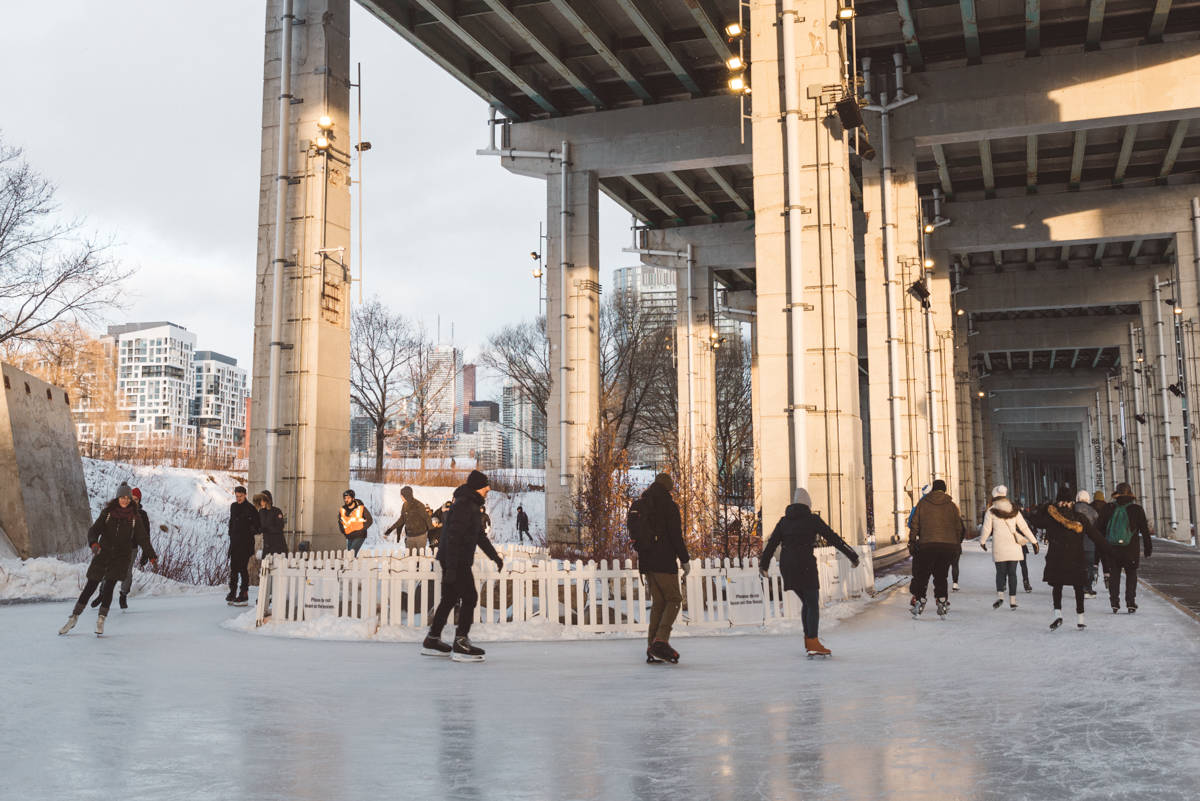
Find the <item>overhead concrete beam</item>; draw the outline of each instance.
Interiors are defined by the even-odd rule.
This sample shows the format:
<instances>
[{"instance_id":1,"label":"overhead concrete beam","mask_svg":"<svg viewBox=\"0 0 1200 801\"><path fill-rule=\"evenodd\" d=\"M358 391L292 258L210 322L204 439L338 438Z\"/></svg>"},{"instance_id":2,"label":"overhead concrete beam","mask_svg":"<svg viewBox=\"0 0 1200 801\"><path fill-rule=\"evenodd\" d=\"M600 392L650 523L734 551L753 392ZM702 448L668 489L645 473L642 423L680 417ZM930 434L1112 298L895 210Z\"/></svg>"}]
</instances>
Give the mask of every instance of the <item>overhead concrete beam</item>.
<instances>
[{"instance_id":1,"label":"overhead concrete beam","mask_svg":"<svg viewBox=\"0 0 1200 801\"><path fill-rule=\"evenodd\" d=\"M917 146L996 139L1132 124L1142 124L1200 117L1200 82L1193 79L1200 71L1200 41L1170 42L1151 48L1123 48L1086 53L1069 53L978 65L969 70L955 70L951 81L945 72L914 73L906 80L907 91L919 95L920 101L893 113L896 138L913 138Z\"/></svg>"},{"instance_id":2,"label":"overhead concrete beam","mask_svg":"<svg viewBox=\"0 0 1200 801\"><path fill-rule=\"evenodd\" d=\"M511 124L509 146L515 150L548 153L559 148L564 139L572 145L572 170L594 172L601 178L727 166L751 163L752 152L749 131L743 144L736 121L740 112L739 99L730 95L655 105ZM547 160L503 158L503 166L516 173L540 177L557 168Z\"/></svg>"},{"instance_id":3,"label":"overhead concrete beam","mask_svg":"<svg viewBox=\"0 0 1200 801\"><path fill-rule=\"evenodd\" d=\"M1019 425L1053 423L1069 423L1082 424L1087 422L1090 406L1047 406L1039 408L1027 407L1018 408L999 406L993 406L991 410L993 423L1000 426L1010 423L1015 423Z\"/></svg>"},{"instance_id":4,"label":"overhead concrete beam","mask_svg":"<svg viewBox=\"0 0 1200 801\"><path fill-rule=\"evenodd\" d=\"M1031 320L1011 320L979 322L980 335L972 338L970 345L972 353L984 352L1040 350L1081 348L1085 349L1119 347L1128 337L1128 323L1138 317L1121 315L1109 317L1042 319L1031 325Z\"/></svg>"},{"instance_id":5,"label":"overhead concrete beam","mask_svg":"<svg viewBox=\"0 0 1200 801\"><path fill-rule=\"evenodd\" d=\"M1061 270L1016 271L999 273L984 271L969 276L969 289L957 296L957 307L968 313L1108 306L1140 301L1152 292L1151 283L1156 270L1161 273L1170 268L1164 265L1101 269L1090 267Z\"/></svg>"},{"instance_id":6,"label":"overhead concrete beam","mask_svg":"<svg viewBox=\"0 0 1200 801\"><path fill-rule=\"evenodd\" d=\"M645 231L647 250L677 250L680 242L693 245L696 263L711 269L753 269L755 265L755 235L753 223L733 222L679 227L662 230ZM679 267L677 259L655 256L641 256L642 263L671 268ZM753 308L753 300L751 306L742 308Z\"/></svg>"}]
</instances>

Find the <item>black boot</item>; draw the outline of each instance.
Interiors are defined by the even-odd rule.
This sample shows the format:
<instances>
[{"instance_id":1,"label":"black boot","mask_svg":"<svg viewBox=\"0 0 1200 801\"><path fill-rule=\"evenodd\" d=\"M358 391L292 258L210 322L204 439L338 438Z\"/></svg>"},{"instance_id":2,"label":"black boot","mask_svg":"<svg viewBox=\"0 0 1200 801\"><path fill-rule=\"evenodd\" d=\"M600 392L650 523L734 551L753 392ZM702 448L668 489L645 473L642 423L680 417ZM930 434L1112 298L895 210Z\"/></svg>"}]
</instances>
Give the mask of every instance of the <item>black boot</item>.
<instances>
[{"instance_id":1,"label":"black boot","mask_svg":"<svg viewBox=\"0 0 1200 801\"><path fill-rule=\"evenodd\" d=\"M230 590L230 591L225 598L227 602L231 603L235 602L236 598L236 594L234 590Z\"/></svg>"},{"instance_id":2,"label":"black boot","mask_svg":"<svg viewBox=\"0 0 1200 801\"><path fill-rule=\"evenodd\" d=\"M119 604L120 608L124 610L128 608L127 597L127 593L120 593L119 598Z\"/></svg>"}]
</instances>

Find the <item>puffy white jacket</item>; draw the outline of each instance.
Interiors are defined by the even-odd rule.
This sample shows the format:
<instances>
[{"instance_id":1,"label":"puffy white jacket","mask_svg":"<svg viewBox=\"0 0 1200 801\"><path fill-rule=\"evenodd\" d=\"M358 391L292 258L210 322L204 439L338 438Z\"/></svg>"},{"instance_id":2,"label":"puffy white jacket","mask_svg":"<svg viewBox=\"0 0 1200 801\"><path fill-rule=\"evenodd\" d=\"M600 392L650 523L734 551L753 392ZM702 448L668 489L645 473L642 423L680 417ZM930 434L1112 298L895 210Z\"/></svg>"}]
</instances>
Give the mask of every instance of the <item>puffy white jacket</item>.
<instances>
[{"instance_id":1,"label":"puffy white jacket","mask_svg":"<svg viewBox=\"0 0 1200 801\"><path fill-rule=\"evenodd\" d=\"M986 545L989 539L994 536L992 551L995 562L1014 561L1024 561L1022 545L1034 545L1036 540L1033 532L1019 511L1015 510L1011 502L1006 498L1001 497L994 500L991 506L985 514L980 540L980 545Z\"/></svg>"}]
</instances>

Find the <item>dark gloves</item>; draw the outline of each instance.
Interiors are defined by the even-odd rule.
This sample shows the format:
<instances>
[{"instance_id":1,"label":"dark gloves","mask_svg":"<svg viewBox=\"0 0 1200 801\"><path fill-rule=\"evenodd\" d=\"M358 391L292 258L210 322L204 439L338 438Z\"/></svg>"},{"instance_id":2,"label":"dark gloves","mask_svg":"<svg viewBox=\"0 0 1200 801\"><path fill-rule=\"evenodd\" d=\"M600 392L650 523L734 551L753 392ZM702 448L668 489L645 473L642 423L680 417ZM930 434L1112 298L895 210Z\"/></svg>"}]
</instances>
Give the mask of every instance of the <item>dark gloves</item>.
<instances>
[{"instance_id":1,"label":"dark gloves","mask_svg":"<svg viewBox=\"0 0 1200 801\"><path fill-rule=\"evenodd\" d=\"M907 546L908 551L912 556L916 556L919 550L919 543L917 540L909 538Z\"/></svg>"},{"instance_id":2,"label":"dark gloves","mask_svg":"<svg viewBox=\"0 0 1200 801\"><path fill-rule=\"evenodd\" d=\"M860 559L857 554L850 559L851 564L853 568L859 567L860 563Z\"/></svg>"},{"instance_id":3,"label":"dark gloves","mask_svg":"<svg viewBox=\"0 0 1200 801\"><path fill-rule=\"evenodd\" d=\"M502 556L497 555L494 561L498 570L502 569L504 564Z\"/></svg>"},{"instance_id":4,"label":"dark gloves","mask_svg":"<svg viewBox=\"0 0 1200 801\"><path fill-rule=\"evenodd\" d=\"M981 542L980 545L981 549L986 552L987 550L986 544Z\"/></svg>"}]
</instances>

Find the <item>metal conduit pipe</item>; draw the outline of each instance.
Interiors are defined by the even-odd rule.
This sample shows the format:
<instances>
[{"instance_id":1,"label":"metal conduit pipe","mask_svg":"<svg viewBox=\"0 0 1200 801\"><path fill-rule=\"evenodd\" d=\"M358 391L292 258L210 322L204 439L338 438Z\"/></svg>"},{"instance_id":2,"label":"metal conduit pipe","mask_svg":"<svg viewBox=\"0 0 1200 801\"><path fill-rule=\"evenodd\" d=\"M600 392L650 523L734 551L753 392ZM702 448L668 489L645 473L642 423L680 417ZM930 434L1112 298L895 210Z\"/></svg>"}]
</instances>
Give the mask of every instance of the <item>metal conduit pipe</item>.
<instances>
[{"instance_id":1,"label":"metal conduit pipe","mask_svg":"<svg viewBox=\"0 0 1200 801\"><path fill-rule=\"evenodd\" d=\"M293 0L285 0L281 23L280 77L281 81L279 98L274 236L272 251L272 294L267 395L266 456L265 486L277 494L277 463L279 428L279 389L281 368L283 301L283 276L286 266L287 189L289 180L291 80Z\"/></svg>"},{"instance_id":2,"label":"metal conduit pipe","mask_svg":"<svg viewBox=\"0 0 1200 801\"><path fill-rule=\"evenodd\" d=\"M938 432L939 418L936 404L934 399L935 391L934 387L937 374L935 363L935 344L936 338L931 309L927 307L924 309L925 325L926 349L927 389L927 409L929 426L928 439L929 437L931 481L940 478L938 443Z\"/></svg>"},{"instance_id":3,"label":"metal conduit pipe","mask_svg":"<svg viewBox=\"0 0 1200 801\"><path fill-rule=\"evenodd\" d=\"M789 343L791 383L791 402L789 408L792 419L792 471L795 487L806 487L808 483L806 442L807 426L803 300L804 287L801 207L798 201L801 184L800 141L800 83L795 44L796 30L799 20L795 0L781 0L781 58L779 62L784 88L784 155L786 163L785 186L787 209L788 288L787 301L791 329Z\"/></svg>"},{"instance_id":4,"label":"metal conduit pipe","mask_svg":"<svg viewBox=\"0 0 1200 801\"><path fill-rule=\"evenodd\" d=\"M1184 355L1184 345L1180 318L1182 314L1173 313L1174 338L1177 366L1178 382L1177 386L1181 391L1182 423L1184 449L1190 537L1194 537L1197 523L1197 510L1192 441L1187 372ZM1177 304L1183 303L1181 299L1177 299ZM1181 294L1181 288L1176 292Z\"/></svg>"},{"instance_id":5,"label":"metal conduit pipe","mask_svg":"<svg viewBox=\"0 0 1200 801\"><path fill-rule=\"evenodd\" d=\"M1155 274L1154 285L1155 327L1158 346L1157 360L1158 362L1160 402L1162 418L1163 444L1162 452L1165 460L1169 522L1172 531L1177 530L1176 492L1174 483L1173 450L1170 438L1170 424L1166 369L1165 342L1163 332L1161 285Z\"/></svg>"},{"instance_id":6,"label":"metal conduit pipe","mask_svg":"<svg viewBox=\"0 0 1200 801\"><path fill-rule=\"evenodd\" d=\"M559 460L559 478L560 486L569 486L569 475L567 469L568 427L568 382L570 367L567 363L566 355L568 310L566 294L568 285L567 274L569 263L567 258L569 209L568 184L568 171L569 149L568 143L564 140L561 145L560 181L560 267L559 286L560 316L559 328L560 344L560 375L559 388L560 404L559 437L560 441Z\"/></svg>"},{"instance_id":7,"label":"metal conduit pipe","mask_svg":"<svg viewBox=\"0 0 1200 801\"><path fill-rule=\"evenodd\" d=\"M1113 404L1111 390L1111 382L1106 376L1105 383L1105 410L1107 417L1108 428L1109 472L1111 481L1114 486L1118 482L1116 448L1116 430L1113 411Z\"/></svg>"},{"instance_id":8,"label":"metal conduit pipe","mask_svg":"<svg viewBox=\"0 0 1200 801\"><path fill-rule=\"evenodd\" d=\"M689 452L687 457L689 466L692 466L695 458L694 387L693 356L694 347L693 332L693 272L695 268L694 247L690 242L686 248L686 268L687 272L686 285L687 289L686 308L687 321L686 326L687 354L688 416L687 431Z\"/></svg>"}]
</instances>

